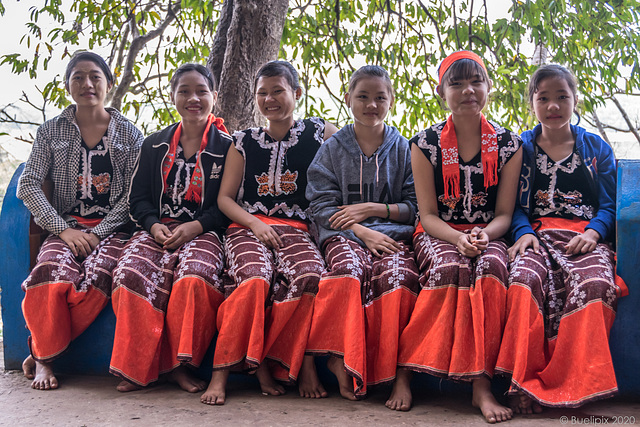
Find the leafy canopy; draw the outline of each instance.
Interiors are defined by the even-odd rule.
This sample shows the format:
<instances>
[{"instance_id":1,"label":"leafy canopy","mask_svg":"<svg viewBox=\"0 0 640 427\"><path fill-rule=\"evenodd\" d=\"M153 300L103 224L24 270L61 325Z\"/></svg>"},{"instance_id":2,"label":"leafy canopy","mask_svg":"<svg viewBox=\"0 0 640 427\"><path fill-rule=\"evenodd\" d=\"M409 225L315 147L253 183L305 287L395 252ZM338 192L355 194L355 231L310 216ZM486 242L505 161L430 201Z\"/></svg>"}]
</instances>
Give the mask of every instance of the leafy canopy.
<instances>
[{"instance_id":1,"label":"leafy canopy","mask_svg":"<svg viewBox=\"0 0 640 427\"><path fill-rule=\"evenodd\" d=\"M446 55L457 49L472 49L485 59L494 87L486 115L517 131L534 124L528 108L526 84L535 67L530 64L535 45L543 46L550 52L546 62L560 63L572 69L578 79L583 111L587 116L606 100L621 94L640 93L640 75L638 65L640 0L513 0L505 17L491 18L495 1L463 0L440 1L430 0L291 0L281 44L281 57L293 61L300 73L306 91L298 114L323 116L343 125L351 119L342 99L351 71L366 63L380 64L389 70L396 92L396 109L388 119L407 136L447 116L435 92L437 66ZM15 73L27 73L35 80L54 58L67 57L81 46L107 48L109 61L122 88L112 91L110 100L148 133L173 121L177 118L169 101L167 86L172 70L184 62L206 62L221 11L221 1L182 0L169 5L166 0L117 1L113 0L47 0L42 8L32 8L21 43L29 48L29 55L11 53L0 56L0 63ZM44 101L60 108L69 103L60 77L45 84L41 92ZM9 121L5 112L0 121ZM5 12L0 1L0 14Z\"/></svg>"}]
</instances>

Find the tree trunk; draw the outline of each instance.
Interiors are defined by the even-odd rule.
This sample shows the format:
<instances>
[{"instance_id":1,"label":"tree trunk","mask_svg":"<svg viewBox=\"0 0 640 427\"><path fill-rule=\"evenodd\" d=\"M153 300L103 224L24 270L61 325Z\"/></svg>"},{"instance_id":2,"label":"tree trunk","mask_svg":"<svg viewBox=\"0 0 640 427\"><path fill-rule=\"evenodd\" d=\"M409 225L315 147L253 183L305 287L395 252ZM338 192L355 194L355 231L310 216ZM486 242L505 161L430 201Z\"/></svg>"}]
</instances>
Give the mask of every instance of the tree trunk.
<instances>
[{"instance_id":1,"label":"tree trunk","mask_svg":"<svg viewBox=\"0 0 640 427\"><path fill-rule=\"evenodd\" d=\"M215 114L225 119L225 124L230 131L239 130L255 126L261 121L255 107L253 94L255 73L264 63L277 58L284 25L289 4L289 0L225 0L219 24L208 62L219 82L219 94ZM224 58L220 69L220 56Z\"/></svg>"}]
</instances>

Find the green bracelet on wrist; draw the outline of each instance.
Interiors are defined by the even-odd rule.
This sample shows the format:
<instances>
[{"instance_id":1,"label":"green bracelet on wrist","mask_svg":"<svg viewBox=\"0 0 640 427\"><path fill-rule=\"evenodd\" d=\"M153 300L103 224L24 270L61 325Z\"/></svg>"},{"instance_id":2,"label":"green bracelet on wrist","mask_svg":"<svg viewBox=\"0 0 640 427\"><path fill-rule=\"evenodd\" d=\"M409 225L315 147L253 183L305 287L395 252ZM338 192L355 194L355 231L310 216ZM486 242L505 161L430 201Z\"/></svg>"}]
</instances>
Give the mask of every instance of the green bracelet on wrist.
<instances>
[{"instance_id":1,"label":"green bracelet on wrist","mask_svg":"<svg viewBox=\"0 0 640 427\"><path fill-rule=\"evenodd\" d=\"M387 214L385 219L389 219L390 217L390 208L388 203L385 203Z\"/></svg>"}]
</instances>

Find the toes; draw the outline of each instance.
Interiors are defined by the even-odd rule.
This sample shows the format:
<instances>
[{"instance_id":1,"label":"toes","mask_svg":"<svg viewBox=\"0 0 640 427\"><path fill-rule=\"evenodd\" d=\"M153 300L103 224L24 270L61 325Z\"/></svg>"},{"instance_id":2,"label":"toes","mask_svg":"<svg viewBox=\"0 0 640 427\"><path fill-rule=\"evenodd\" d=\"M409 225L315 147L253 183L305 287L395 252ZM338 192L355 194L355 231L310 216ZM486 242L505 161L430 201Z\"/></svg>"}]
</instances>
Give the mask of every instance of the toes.
<instances>
[{"instance_id":1,"label":"toes","mask_svg":"<svg viewBox=\"0 0 640 427\"><path fill-rule=\"evenodd\" d=\"M495 415L497 415L496 419L501 422L504 421L510 420L512 417L512 412L509 410L503 412L499 412Z\"/></svg>"},{"instance_id":2,"label":"toes","mask_svg":"<svg viewBox=\"0 0 640 427\"><path fill-rule=\"evenodd\" d=\"M225 396L224 394L220 395L216 394L208 394L206 393L202 395L200 399L202 404L213 405L224 405L225 401Z\"/></svg>"}]
</instances>

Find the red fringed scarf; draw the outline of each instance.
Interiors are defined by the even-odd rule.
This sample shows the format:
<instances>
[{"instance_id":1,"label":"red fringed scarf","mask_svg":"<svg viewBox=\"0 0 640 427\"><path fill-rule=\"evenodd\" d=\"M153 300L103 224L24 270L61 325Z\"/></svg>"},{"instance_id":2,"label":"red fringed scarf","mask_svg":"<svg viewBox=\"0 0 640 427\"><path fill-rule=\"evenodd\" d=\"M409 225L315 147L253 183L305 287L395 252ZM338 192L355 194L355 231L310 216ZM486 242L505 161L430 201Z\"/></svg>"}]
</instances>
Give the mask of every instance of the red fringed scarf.
<instances>
[{"instance_id":1,"label":"red fringed scarf","mask_svg":"<svg viewBox=\"0 0 640 427\"><path fill-rule=\"evenodd\" d=\"M203 134L201 143L197 153L197 163L192 175L188 190L185 196L185 200L201 203L202 183L203 178L199 160L200 154L204 149L208 142L208 136L210 128L212 124L218 129L227 133L229 133L223 123L224 119L216 117L212 114L209 114L208 120ZM177 127L172 137L167 155L165 157L162 167L163 182L165 187L167 178L175 160L175 156L177 148L182 132L182 122L180 122Z\"/></svg>"},{"instance_id":2,"label":"red fringed scarf","mask_svg":"<svg viewBox=\"0 0 640 427\"><path fill-rule=\"evenodd\" d=\"M442 154L444 189L446 199L458 198L460 195L460 173L458 157L458 144L452 117L450 114L442 131L440 141ZM482 114L481 116L481 155L485 189L498 184L497 168L498 160L498 152L497 135L495 130Z\"/></svg>"}]
</instances>

